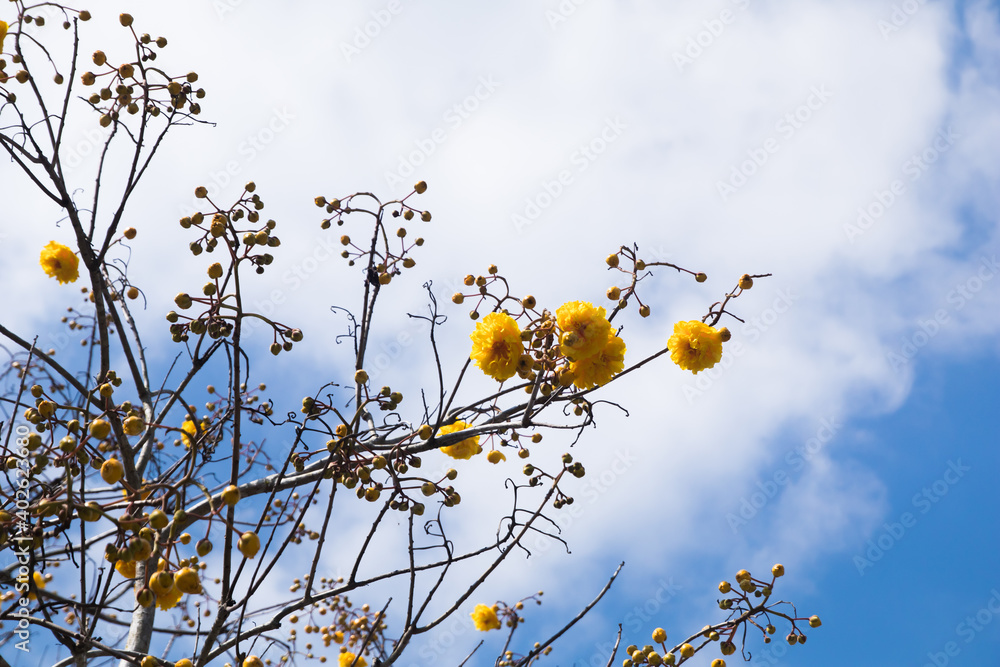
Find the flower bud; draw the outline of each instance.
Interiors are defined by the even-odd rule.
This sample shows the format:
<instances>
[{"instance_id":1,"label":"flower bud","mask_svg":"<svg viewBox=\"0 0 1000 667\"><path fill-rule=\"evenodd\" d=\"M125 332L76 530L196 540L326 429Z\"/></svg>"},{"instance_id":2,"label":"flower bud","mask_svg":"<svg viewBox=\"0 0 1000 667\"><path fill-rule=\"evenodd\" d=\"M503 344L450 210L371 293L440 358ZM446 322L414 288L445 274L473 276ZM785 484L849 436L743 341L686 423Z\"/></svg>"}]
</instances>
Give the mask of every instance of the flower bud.
<instances>
[{"instance_id":1,"label":"flower bud","mask_svg":"<svg viewBox=\"0 0 1000 667\"><path fill-rule=\"evenodd\" d=\"M242 534L238 541L238 549L246 558L254 558L258 552L260 547L259 537L253 531L247 531Z\"/></svg>"}]
</instances>

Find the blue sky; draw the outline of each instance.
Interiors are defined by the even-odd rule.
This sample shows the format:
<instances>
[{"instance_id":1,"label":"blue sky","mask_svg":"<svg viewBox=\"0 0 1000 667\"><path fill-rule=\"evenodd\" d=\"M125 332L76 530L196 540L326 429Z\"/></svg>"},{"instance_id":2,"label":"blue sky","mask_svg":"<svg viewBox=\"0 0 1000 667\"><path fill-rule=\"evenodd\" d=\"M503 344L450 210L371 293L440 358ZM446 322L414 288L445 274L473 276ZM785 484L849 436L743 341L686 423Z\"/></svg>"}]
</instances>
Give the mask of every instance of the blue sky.
<instances>
[{"instance_id":1,"label":"blue sky","mask_svg":"<svg viewBox=\"0 0 1000 667\"><path fill-rule=\"evenodd\" d=\"M573 554L539 543L536 556L509 566L483 590L483 598L514 600L543 588L546 602L530 619L543 635L588 602L621 560L628 564L610 596L557 647L550 664L589 665L623 622L626 642L644 643L657 625L676 638L719 619L715 586L741 568L763 573L776 561L787 566L780 595L825 620L806 645L781 656L750 640L754 665L995 664L1000 643L998 548L999 343L1000 20L995 2L721 0L671 3L518 0L500 4L418 2L291 3L281 9L237 0L137 6L136 25L171 40L163 58L198 71L207 91L203 116L218 126L183 128L167 141L129 216L140 233L130 270L151 304L139 322L158 333L174 293L197 288L205 259L185 256L186 239L175 219L191 211L193 187L204 184L225 201L253 178L284 241L274 269L250 288L252 302L306 331L294 354L259 363L255 372L295 410L299 398L350 366L332 338L343 326L328 306L353 304L356 273L316 252L336 238L321 231L313 198L365 190L400 197L420 178L431 184L421 201L434 213L414 275L386 293L374 373L413 396L430 366L419 328L405 314L423 309L425 279L445 301L462 277L496 262L518 292L532 293L551 309L570 299L600 300L610 283L602 259L622 244L638 243L641 256L708 272L704 286L660 270L645 283L653 315L622 319L631 361L662 347L674 321L699 318L744 273L773 273L734 303L733 339L719 368L694 378L664 360L607 389L631 416L608 412L575 450L588 469L575 511L562 519ZM60 309L76 297L40 276L34 257L48 239L70 240L64 228L18 221L55 215L36 200L19 196L0 215L4 251L0 288L26 284L39 297L6 304L5 323L50 337ZM498 498L471 491L515 472L469 468L458 530L494 532ZM114 18L121 9L101 1L84 50L126 48ZM445 344L458 351L445 370L459 367L472 325L462 309L446 304ZM478 641L463 611L435 657L456 663ZM87 121L67 144L79 157L72 175L86 189L97 124ZM165 337L148 341L159 364L173 352ZM319 376L287 373L287 362L316 370ZM342 528L347 542L360 534L361 524ZM710 650L692 664L710 664Z\"/></svg>"}]
</instances>

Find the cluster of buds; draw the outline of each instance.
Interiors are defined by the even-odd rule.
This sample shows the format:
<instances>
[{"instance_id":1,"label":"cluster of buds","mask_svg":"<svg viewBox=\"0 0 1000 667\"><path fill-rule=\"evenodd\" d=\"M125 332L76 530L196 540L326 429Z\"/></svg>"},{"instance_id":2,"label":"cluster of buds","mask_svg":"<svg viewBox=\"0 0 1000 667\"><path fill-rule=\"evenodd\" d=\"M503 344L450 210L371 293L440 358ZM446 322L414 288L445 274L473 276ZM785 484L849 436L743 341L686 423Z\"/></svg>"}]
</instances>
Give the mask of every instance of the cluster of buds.
<instances>
[{"instance_id":1,"label":"cluster of buds","mask_svg":"<svg viewBox=\"0 0 1000 667\"><path fill-rule=\"evenodd\" d=\"M409 221L418 215L423 222L431 221L431 212L412 207L405 201L412 196L424 193L428 187L424 181L419 181L410 194L400 200L383 203L370 193L356 193L346 197L328 199L324 196L319 196L314 199L315 206L324 208L329 217L322 219L321 229L329 229L335 221L338 227L345 225L345 216L357 212L366 212L376 219L375 233L369 248L358 246L347 233L341 236L340 242L344 247L340 255L353 267L359 260L367 265L369 283L376 283L381 286L388 285L394 277L400 275L404 269L410 269L416 266L416 261L410 254L414 248L425 244L421 236L409 241L409 231L401 225L392 234L382 219L386 210L394 217ZM377 205L373 210L360 203L362 197L373 199Z\"/></svg>"},{"instance_id":2,"label":"cluster of buds","mask_svg":"<svg viewBox=\"0 0 1000 667\"><path fill-rule=\"evenodd\" d=\"M524 466L522 470L523 474L528 477L528 484L533 487L541 485L546 478L552 480L555 497L552 505L557 509L574 504L574 498L565 494L558 484L566 473L578 479L585 477L586 471L582 463L574 460L571 454L565 453L561 456L562 470L555 475L551 475L533 464L529 463Z\"/></svg>"},{"instance_id":3,"label":"cluster of buds","mask_svg":"<svg viewBox=\"0 0 1000 667\"><path fill-rule=\"evenodd\" d=\"M290 614L287 619L293 626L289 631L289 640L292 648L291 653L312 659L312 635L318 636L324 647L329 648L334 645L339 645L342 652L350 651L359 652L364 645L364 656L374 647L384 646L385 642L384 633L387 628L386 614L372 609L367 603L355 607L347 595L335 595L310 605L304 612ZM324 577L319 580L320 587L332 589L344 583L343 577L331 578ZM294 579L290 591L296 592L309 581L304 582L298 578ZM301 631L306 637L300 639L298 624L304 621ZM299 648L299 641L304 641L305 647Z\"/></svg>"},{"instance_id":4,"label":"cluster of buds","mask_svg":"<svg viewBox=\"0 0 1000 667\"><path fill-rule=\"evenodd\" d=\"M652 634L652 641L660 646L647 645L641 648L631 645L626 648L627 657L623 662L623 667L632 667L636 665L680 665L711 643L716 642L723 656L731 656L737 649L734 638L740 628L751 625L761 630L766 644L777 630L772 621L772 616L783 619L791 624L791 630L788 636L789 645L805 643L805 636L797 626L797 622L806 621L811 628L819 627L822 623L817 615L805 618L792 617L780 610L780 605L787 605L795 610L788 602L769 603L775 581L784 574L784 565L776 564L771 568L772 577L770 581L756 579L746 570L741 570L735 575L736 587L726 580L719 584L719 590L723 595L733 594L733 597L721 599L719 605L721 609L730 611L730 618L725 622L710 626L705 626L702 630L672 647L666 646L667 634L663 628L656 628ZM723 657L712 660L711 667L727 667ZM760 599L751 602L751 597Z\"/></svg>"},{"instance_id":5,"label":"cluster of buds","mask_svg":"<svg viewBox=\"0 0 1000 667\"><path fill-rule=\"evenodd\" d=\"M504 310L516 318L520 317L530 310L534 310L537 304L533 296L528 296L520 299L512 295L507 280L500 274L498 268L494 263L488 267L486 275L475 276L471 274L465 276L462 283L467 287L474 287L477 291L467 294L458 291L452 297L452 302L459 305L465 303L466 299L476 299L475 305L468 315L473 320L478 320L482 310Z\"/></svg>"},{"instance_id":6,"label":"cluster of buds","mask_svg":"<svg viewBox=\"0 0 1000 667\"><path fill-rule=\"evenodd\" d=\"M605 261L609 270L616 270L628 276L629 283L623 287L613 285L606 290L606 297L610 300L616 302L614 312L627 309L630 299L635 299L639 306L638 311L641 317L647 317L652 313L649 305L643 303L637 292L637 284L648 274L644 273L651 267L662 266L675 269L679 272L688 274L694 277L697 282L703 282L708 279L705 273L692 271L668 262L648 262L640 258L635 247L622 246L618 251L608 256Z\"/></svg>"},{"instance_id":7,"label":"cluster of buds","mask_svg":"<svg viewBox=\"0 0 1000 667\"><path fill-rule=\"evenodd\" d=\"M116 405L112 398L115 389L123 382L111 369L93 389L94 397L106 407L102 413L94 415L77 406L62 404L58 397L49 393L39 384L31 385L30 392L35 404L24 411L23 418L36 429L20 439L29 463L26 471L29 476L39 476L50 467L64 469L72 476L79 476L88 465L94 469L100 469L104 462L102 455L118 448L117 434L113 433L111 419L119 424L124 437L141 436L146 428L140 410L128 400ZM20 465L20 459L12 456L5 461L6 468L11 469ZM61 505L63 513L70 513L73 502L71 498ZM55 505L49 502L49 508L44 514L48 516L55 514Z\"/></svg>"},{"instance_id":8,"label":"cluster of buds","mask_svg":"<svg viewBox=\"0 0 1000 667\"><path fill-rule=\"evenodd\" d=\"M8 34L15 33L18 37L23 25L34 25L41 29L47 22L45 16L29 14L23 7L17 21L9 25L5 22L0 22L0 47L3 47L4 40ZM52 6L63 13L62 29L69 30L72 26L70 19L74 15L81 21L89 21L92 14L87 10L73 10L63 6L46 3L42 5L36 5L32 8L39 8ZM18 83L27 83L31 77L27 69L21 69L10 75L6 70L7 61L0 57L0 85L5 84L12 78ZM0 88L0 94L4 99L12 104L16 102L16 94ZM12 59L14 64L21 65L23 61L19 41ZM63 85L65 78L57 70L53 76L53 80L56 85ZM49 62L53 64L50 57Z\"/></svg>"},{"instance_id":9,"label":"cluster of buds","mask_svg":"<svg viewBox=\"0 0 1000 667\"><path fill-rule=\"evenodd\" d=\"M83 86L95 86L100 82L104 85L87 99L95 109L101 112L100 125L106 127L117 121L123 111L129 115L136 115L142 110L153 118L163 112L172 115L186 108L189 115L198 115L201 110L200 103L191 100L204 98L206 93L203 88L194 89L192 85L199 79L197 73L193 72L178 76L168 76L159 68L147 67L146 63L156 60L158 50L167 47L167 38L135 33L132 15L122 13L119 18L121 25L131 30L137 47L137 59L117 66L111 65L105 52L99 49L93 53L92 60L95 66L104 69L94 72L89 70L80 75Z\"/></svg>"},{"instance_id":10,"label":"cluster of buds","mask_svg":"<svg viewBox=\"0 0 1000 667\"><path fill-rule=\"evenodd\" d=\"M234 297L225 294L225 290L240 264L246 263L253 267L256 273L261 274L274 258L270 250L281 245L280 238L273 233L278 224L273 220L261 221L260 212L264 207L264 202L256 191L253 181L246 183L243 193L234 205L225 210L214 205L205 186L195 187L195 197L206 200L216 208L208 213L198 212L180 219L181 228L199 230L202 236L189 244L190 252L197 257L203 252L213 253L221 244L228 250L228 261L212 263L207 270L209 280L202 288L202 297L180 292L174 302L180 310L187 310L197 303L205 305L205 310L193 318L180 315L177 311L170 311L165 318L171 323L170 331L174 342L186 342L191 334L199 336L207 334L214 339L229 337L233 332L236 315L228 313L235 308L226 302ZM275 355L292 349L293 344L302 340L302 330L272 321L261 315L254 315L270 325L273 332L273 341L269 350ZM245 219L250 226L237 228L237 224Z\"/></svg>"}]
</instances>

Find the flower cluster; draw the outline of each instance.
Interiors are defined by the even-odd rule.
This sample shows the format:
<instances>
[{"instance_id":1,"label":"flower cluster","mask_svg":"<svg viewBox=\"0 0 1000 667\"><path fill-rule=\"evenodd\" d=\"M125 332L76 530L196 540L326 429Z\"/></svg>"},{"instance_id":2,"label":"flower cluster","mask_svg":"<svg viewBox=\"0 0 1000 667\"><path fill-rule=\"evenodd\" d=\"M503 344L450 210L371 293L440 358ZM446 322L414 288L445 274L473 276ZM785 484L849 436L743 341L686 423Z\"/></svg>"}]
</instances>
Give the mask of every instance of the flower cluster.
<instances>
[{"instance_id":1,"label":"flower cluster","mask_svg":"<svg viewBox=\"0 0 1000 667\"><path fill-rule=\"evenodd\" d=\"M142 607L148 607L155 603L159 609L166 611L176 607L184 595L198 595L203 592L199 572L199 565L196 558L182 560L178 567L172 571L166 559L159 558L157 570L149 576L148 583L136 592L136 600ZM147 559L152 554L151 533L142 533L150 529L144 528L137 537L132 540L128 546L122 549L108 549L104 557L108 560L114 559L114 567L121 576L127 579L134 579L136 575L136 562ZM168 521L164 514L163 521Z\"/></svg>"},{"instance_id":2,"label":"flower cluster","mask_svg":"<svg viewBox=\"0 0 1000 667\"><path fill-rule=\"evenodd\" d=\"M516 374L525 379L532 379L534 371L551 371L560 378L559 382L564 386L573 384L582 390L605 384L624 368L625 343L613 331L604 308L582 301L571 301L558 308L554 319L546 310L526 331L522 331L513 317L505 312L490 313L480 320L471 336L473 344L471 358L484 373L498 381L507 380ZM534 307L534 298L528 297L521 301L525 311ZM526 351L525 341L532 341L531 347L534 357ZM556 362L563 364L557 369ZM553 345L558 340L558 348Z\"/></svg>"}]
</instances>

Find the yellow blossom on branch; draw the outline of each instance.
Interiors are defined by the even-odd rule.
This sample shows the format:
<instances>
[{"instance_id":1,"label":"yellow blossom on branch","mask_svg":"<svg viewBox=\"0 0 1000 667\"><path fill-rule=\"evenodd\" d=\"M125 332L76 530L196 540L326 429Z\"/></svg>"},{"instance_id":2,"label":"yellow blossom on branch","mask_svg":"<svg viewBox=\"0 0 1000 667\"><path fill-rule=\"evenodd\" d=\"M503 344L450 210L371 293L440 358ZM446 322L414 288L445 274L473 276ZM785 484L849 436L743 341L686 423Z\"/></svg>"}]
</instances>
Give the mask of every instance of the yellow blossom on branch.
<instances>
[{"instance_id":1,"label":"yellow blossom on branch","mask_svg":"<svg viewBox=\"0 0 1000 667\"><path fill-rule=\"evenodd\" d=\"M517 373L519 359L523 351L523 344L520 337L521 332L515 320L507 313L495 312L487 315L479 322L471 336L473 343L471 357L482 371L494 379L501 382L510 378Z\"/></svg>"},{"instance_id":2,"label":"yellow blossom on branch","mask_svg":"<svg viewBox=\"0 0 1000 667\"><path fill-rule=\"evenodd\" d=\"M623 370L626 347L624 341L610 332L606 344L598 353L577 361L571 362L570 367L574 385L581 389L589 389L595 386L602 386L611 380L615 375Z\"/></svg>"},{"instance_id":3,"label":"yellow blossom on branch","mask_svg":"<svg viewBox=\"0 0 1000 667\"><path fill-rule=\"evenodd\" d=\"M132 561L119 560L115 562L115 568L125 579L133 579L136 575L136 563Z\"/></svg>"},{"instance_id":4,"label":"yellow blossom on branch","mask_svg":"<svg viewBox=\"0 0 1000 667\"><path fill-rule=\"evenodd\" d=\"M366 667L367 663L363 657L358 657L353 653L349 651L340 652L339 661L339 667L351 667L352 664L356 667Z\"/></svg>"},{"instance_id":5,"label":"yellow blossom on branch","mask_svg":"<svg viewBox=\"0 0 1000 667\"><path fill-rule=\"evenodd\" d=\"M603 307L595 307L590 302L574 301L565 304L556 310L557 323L561 332L560 341L560 348L563 354L572 361L584 359L601 351L607 342L611 327Z\"/></svg>"},{"instance_id":6,"label":"yellow blossom on branch","mask_svg":"<svg viewBox=\"0 0 1000 667\"><path fill-rule=\"evenodd\" d=\"M722 330L711 327L698 320L679 322L674 325L674 331L668 342L672 360L683 369L692 371L695 375L700 371L711 368L722 359L722 351L723 335Z\"/></svg>"},{"instance_id":7,"label":"yellow blossom on branch","mask_svg":"<svg viewBox=\"0 0 1000 667\"><path fill-rule=\"evenodd\" d=\"M34 590L29 591L28 598L29 600L33 600L37 599L37 595L35 591L43 589L46 587L46 583L42 573L35 571L32 576L32 580L34 584Z\"/></svg>"},{"instance_id":8,"label":"yellow blossom on branch","mask_svg":"<svg viewBox=\"0 0 1000 667\"><path fill-rule=\"evenodd\" d=\"M477 435L463 440L453 445L442 447L439 450L453 458L466 460L481 452L482 448L479 444L479 436ZM439 428L438 435L445 435L467 429L471 425L463 421L457 421L452 424Z\"/></svg>"},{"instance_id":9,"label":"yellow blossom on branch","mask_svg":"<svg viewBox=\"0 0 1000 667\"><path fill-rule=\"evenodd\" d=\"M470 615L477 630L482 631L488 631L492 629L501 629L501 624L494 609L484 604L478 604Z\"/></svg>"},{"instance_id":10,"label":"yellow blossom on branch","mask_svg":"<svg viewBox=\"0 0 1000 667\"><path fill-rule=\"evenodd\" d=\"M79 260L70 248L51 240L41 251L40 263L46 274L57 279L60 284L71 283L77 280L79 276L78 268Z\"/></svg>"},{"instance_id":11,"label":"yellow blossom on branch","mask_svg":"<svg viewBox=\"0 0 1000 667\"><path fill-rule=\"evenodd\" d=\"M182 438L184 444L186 448L190 448L194 441L197 431L195 423L191 419L186 419L181 426Z\"/></svg>"},{"instance_id":12,"label":"yellow blossom on branch","mask_svg":"<svg viewBox=\"0 0 1000 667\"><path fill-rule=\"evenodd\" d=\"M182 597L182 593L175 584L168 592L163 595L157 595L156 603L159 608L164 611L174 608L178 603Z\"/></svg>"},{"instance_id":13,"label":"yellow blossom on branch","mask_svg":"<svg viewBox=\"0 0 1000 667\"><path fill-rule=\"evenodd\" d=\"M9 25L4 21L0 20L0 52L4 51L3 50L3 43L8 31Z\"/></svg>"}]
</instances>

